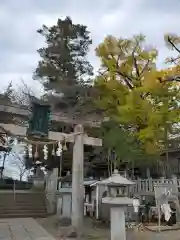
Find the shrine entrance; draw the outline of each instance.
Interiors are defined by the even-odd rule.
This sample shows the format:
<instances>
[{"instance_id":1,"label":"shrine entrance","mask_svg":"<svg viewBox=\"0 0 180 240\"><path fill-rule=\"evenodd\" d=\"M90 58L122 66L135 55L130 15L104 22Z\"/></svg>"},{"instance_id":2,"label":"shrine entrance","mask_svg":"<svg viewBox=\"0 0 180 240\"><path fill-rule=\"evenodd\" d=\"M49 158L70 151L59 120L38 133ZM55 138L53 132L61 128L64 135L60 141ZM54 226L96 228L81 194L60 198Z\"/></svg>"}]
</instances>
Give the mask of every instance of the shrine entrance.
<instances>
[{"instance_id":1,"label":"shrine entrance","mask_svg":"<svg viewBox=\"0 0 180 240\"><path fill-rule=\"evenodd\" d=\"M83 121L81 125L80 121L78 122L73 122L75 127L73 133L68 134L57 132L49 131L50 117L58 122L60 117L50 112L50 107L46 104L42 104L38 102L34 102L32 105L32 110L28 128L23 122L20 126L13 123L0 123L0 128L2 133L5 132L11 136L17 137L24 140L29 146L28 149L30 155L32 155L32 145L34 144L36 147L34 154L34 157L36 157L38 145L43 145L44 158L47 159L48 157L47 151L48 145L57 146L56 151L57 156L60 156L62 152L62 143L67 142L73 143L73 153L72 176L72 225L75 231L79 232L78 231L83 228L83 213L84 209L83 205L84 193L83 185L84 177L84 145L98 146L102 146L102 140L97 138L88 137L84 132ZM22 118L30 116L30 112L26 109L18 106L8 106L0 105L0 111L5 113L7 115L22 117ZM51 197L51 204L54 199L54 197L57 187L55 180L51 185L52 196ZM57 172L58 171L54 170L54 180L56 175L57 177ZM53 148L53 153L55 150Z\"/></svg>"}]
</instances>

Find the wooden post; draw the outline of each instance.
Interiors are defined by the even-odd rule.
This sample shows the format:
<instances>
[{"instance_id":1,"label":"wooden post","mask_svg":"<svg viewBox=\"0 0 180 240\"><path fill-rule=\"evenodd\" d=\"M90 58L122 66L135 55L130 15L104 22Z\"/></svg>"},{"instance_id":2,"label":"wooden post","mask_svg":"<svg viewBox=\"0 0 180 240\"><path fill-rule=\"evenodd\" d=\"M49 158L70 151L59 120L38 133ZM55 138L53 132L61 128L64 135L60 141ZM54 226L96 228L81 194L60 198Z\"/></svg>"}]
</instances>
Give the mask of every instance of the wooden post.
<instances>
[{"instance_id":1,"label":"wooden post","mask_svg":"<svg viewBox=\"0 0 180 240\"><path fill-rule=\"evenodd\" d=\"M177 200L175 200L176 210L176 220L179 224L180 220L180 209L179 204L178 191L178 187L177 176L173 175L172 177L173 183L176 187L177 185Z\"/></svg>"},{"instance_id":2,"label":"wooden post","mask_svg":"<svg viewBox=\"0 0 180 240\"><path fill-rule=\"evenodd\" d=\"M83 171L84 163L84 141L83 126L81 125L77 125L74 130L75 134L75 139L73 151L73 157L72 178L72 226L77 235L77 236L81 235L83 227L83 223L84 207L83 208L84 200L84 188L83 184L84 180L84 175Z\"/></svg>"},{"instance_id":3,"label":"wooden post","mask_svg":"<svg viewBox=\"0 0 180 240\"><path fill-rule=\"evenodd\" d=\"M142 191L141 180L139 177L137 180L137 192L138 192Z\"/></svg>"},{"instance_id":4,"label":"wooden post","mask_svg":"<svg viewBox=\"0 0 180 240\"><path fill-rule=\"evenodd\" d=\"M166 182L165 181L165 177L160 177L161 184L162 183Z\"/></svg>"},{"instance_id":5,"label":"wooden post","mask_svg":"<svg viewBox=\"0 0 180 240\"><path fill-rule=\"evenodd\" d=\"M96 218L98 221L99 217L99 185L97 182L96 187Z\"/></svg>"},{"instance_id":6,"label":"wooden post","mask_svg":"<svg viewBox=\"0 0 180 240\"><path fill-rule=\"evenodd\" d=\"M147 180L149 180L149 191L152 192L154 191L153 186L153 181L151 177Z\"/></svg>"},{"instance_id":7,"label":"wooden post","mask_svg":"<svg viewBox=\"0 0 180 240\"><path fill-rule=\"evenodd\" d=\"M161 232L161 208L159 204L158 205L158 231Z\"/></svg>"},{"instance_id":8,"label":"wooden post","mask_svg":"<svg viewBox=\"0 0 180 240\"><path fill-rule=\"evenodd\" d=\"M147 166L146 171L146 176L148 180L151 176L150 170Z\"/></svg>"}]
</instances>

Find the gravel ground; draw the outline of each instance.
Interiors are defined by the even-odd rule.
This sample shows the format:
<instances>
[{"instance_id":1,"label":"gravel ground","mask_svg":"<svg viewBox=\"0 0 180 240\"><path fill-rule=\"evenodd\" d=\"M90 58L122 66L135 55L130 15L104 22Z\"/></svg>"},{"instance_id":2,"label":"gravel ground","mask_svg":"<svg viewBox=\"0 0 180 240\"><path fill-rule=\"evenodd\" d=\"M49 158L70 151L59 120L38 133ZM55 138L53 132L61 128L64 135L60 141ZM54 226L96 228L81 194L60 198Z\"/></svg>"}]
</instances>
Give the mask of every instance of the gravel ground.
<instances>
[{"instance_id":1,"label":"gravel ground","mask_svg":"<svg viewBox=\"0 0 180 240\"><path fill-rule=\"evenodd\" d=\"M180 230L167 231L159 233L147 231L129 230L127 232L127 240L180 240ZM38 222L40 224L50 233L54 236L54 238L58 240L63 239L67 239L66 236L70 231L71 229L68 227L62 227L58 224L58 220L55 216L51 216L51 217L40 219L36 219ZM84 231L85 235L82 240L95 239L102 240L106 240L110 239L109 228L101 224L98 228L93 227L92 221L90 221L86 219L84 226Z\"/></svg>"}]
</instances>

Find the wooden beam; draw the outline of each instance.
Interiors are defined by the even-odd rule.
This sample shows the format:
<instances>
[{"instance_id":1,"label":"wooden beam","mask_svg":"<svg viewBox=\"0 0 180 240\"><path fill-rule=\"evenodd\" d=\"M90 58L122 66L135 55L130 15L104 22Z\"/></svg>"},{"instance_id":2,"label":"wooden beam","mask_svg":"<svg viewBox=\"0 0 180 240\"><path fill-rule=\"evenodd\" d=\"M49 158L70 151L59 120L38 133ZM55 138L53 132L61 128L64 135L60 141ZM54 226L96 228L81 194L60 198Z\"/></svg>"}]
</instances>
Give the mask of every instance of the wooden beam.
<instances>
[{"instance_id":1,"label":"wooden beam","mask_svg":"<svg viewBox=\"0 0 180 240\"><path fill-rule=\"evenodd\" d=\"M14 135L24 137L26 136L27 127L15 125L13 124L8 124L0 123L0 126L4 128L6 130L10 132ZM57 132L51 132L50 130L49 135L49 139L56 141L63 141L65 137L68 143L69 142L74 142L76 135L75 137L74 133L68 134ZM102 140L98 138L96 138L88 137L85 133L84 135L84 143L85 145L98 146L102 146Z\"/></svg>"},{"instance_id":2,"label":"wooden beam","mask_svg":"<svg viewBox=\"0 0 180 240\"><path fill-rule=\"evenodd\" d=\"M78 124L82 124L86 126L96 127L100 127L102 120L99 115L92 115L90 114L82 118L77 116L73 118L72 115L62 112L53 112L51 117L52 121L57 122L63 122L77 125ZM8 114L12 114L15 116L20 116L28 118L31 113L31 110L26 106L2 104L0 102L0 112L2 112Z\"/></svg>"}]
</instances>

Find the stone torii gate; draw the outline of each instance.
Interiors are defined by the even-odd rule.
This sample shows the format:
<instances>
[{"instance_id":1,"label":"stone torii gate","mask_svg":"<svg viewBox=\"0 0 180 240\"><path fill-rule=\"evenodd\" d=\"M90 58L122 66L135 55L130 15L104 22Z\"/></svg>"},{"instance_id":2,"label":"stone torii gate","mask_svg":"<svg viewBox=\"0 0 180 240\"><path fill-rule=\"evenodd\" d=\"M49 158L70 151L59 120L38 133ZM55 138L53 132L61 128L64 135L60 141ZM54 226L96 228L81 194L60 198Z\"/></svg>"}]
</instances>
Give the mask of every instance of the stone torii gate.
<instances>
[{"instance_id":1,"label":"stone torii gate","mask_svg":"<svg viewBox=\"0 0 180 240\"><path fill-rule=\"evenodd\" d=\"M95 122L83 120L79 121L66 116L66 119L59 114L52 113L52 120L57 122L61 121L71 123L75 125L74 132L69 134L62 133L58 132L54 132L50 131L49 134L49 139L57 141L62 141L65 137L67 142L74 142L73 151L73 156L72 179L72 226L76 232L83 228L83 215L84 207L83 209L84 192L83 188L84 176L83 167L84 169L84 144L94 146L102 146L102 140L97 138L88 137L84 132L83 125L99 126L100 122ZM30 110L24 107L17 106L11 105L0 105L0 112L1 112L7 115L11 115L21 117L23 118L28 116L30 114ZM27 127L13 124L0 123L0 126L7 131L11 132L12 135L24 137L26 136ZM79 124L80 121L82 124Z\"/></svg>"}]
</instances>

